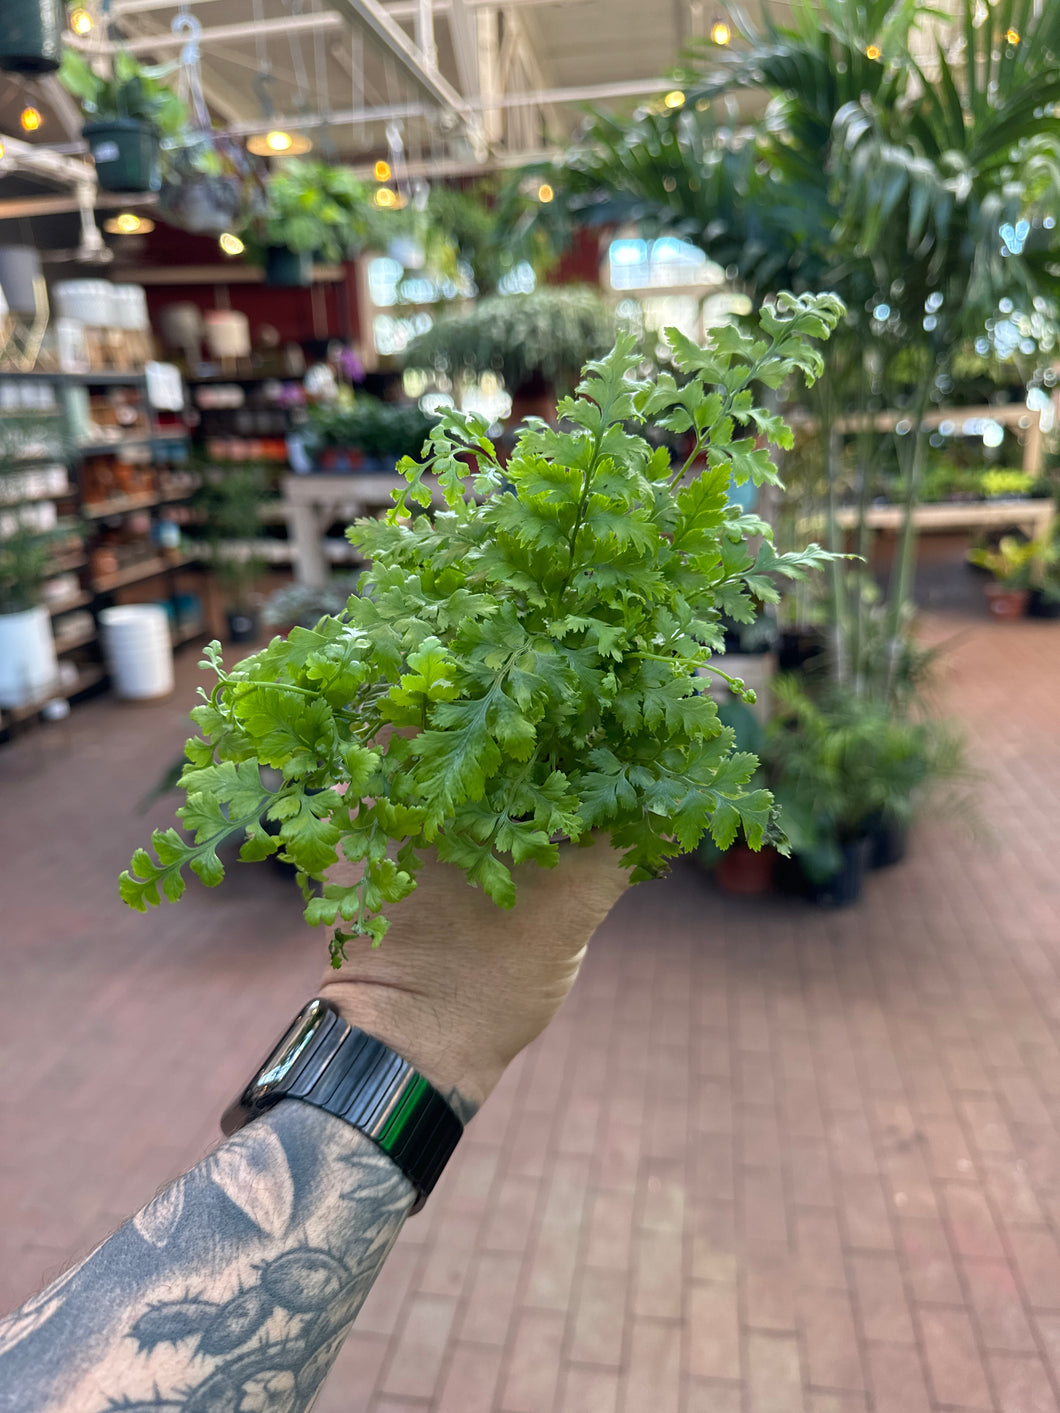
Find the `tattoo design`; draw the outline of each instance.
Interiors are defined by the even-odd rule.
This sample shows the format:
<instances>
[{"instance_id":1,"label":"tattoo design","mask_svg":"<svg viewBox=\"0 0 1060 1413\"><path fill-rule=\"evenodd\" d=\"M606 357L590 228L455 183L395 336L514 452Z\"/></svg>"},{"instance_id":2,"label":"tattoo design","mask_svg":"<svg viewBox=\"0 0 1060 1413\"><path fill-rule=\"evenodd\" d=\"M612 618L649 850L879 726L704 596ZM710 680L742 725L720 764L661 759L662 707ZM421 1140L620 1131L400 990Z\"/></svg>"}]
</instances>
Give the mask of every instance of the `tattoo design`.
<instances>
[{"instance_id":1,"label":"tattoo design","mask_svg":"<svg viewBox=\"0 0 1060 1413\"><path fill-rule=\"evenodd\" d=\"M310 1406L408 1213L413 1197L411 1185L375 1145L338 1120L294 1101L248 1126L166 1190L76 1268L0 1325L0 1409L22 1413L301 1413Z\"/></svg>"}]
</instances>

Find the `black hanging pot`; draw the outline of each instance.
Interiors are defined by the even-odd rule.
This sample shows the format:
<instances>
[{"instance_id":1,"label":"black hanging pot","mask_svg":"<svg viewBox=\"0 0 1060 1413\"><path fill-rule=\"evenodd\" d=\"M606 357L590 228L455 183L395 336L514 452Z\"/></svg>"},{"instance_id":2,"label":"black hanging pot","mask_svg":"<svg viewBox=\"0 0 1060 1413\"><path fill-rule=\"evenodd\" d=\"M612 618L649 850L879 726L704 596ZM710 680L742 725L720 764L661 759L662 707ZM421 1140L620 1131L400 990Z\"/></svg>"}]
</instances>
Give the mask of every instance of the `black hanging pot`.
<instances>
[{"instance_id":1,"label":"black hanging pot","mask_svg":"<svg viewBox=\"0 0 1060 1413\"><path fill-rule=\"evenodd\" d=\"M907 855L909 839L909 827L907 823L883 811L869 822L869 837L871 845L870 868L877 869L891 867L903 861Z\"/></svg>"},{"instance_id":2,"label":"black hanging pot","mask_svg":"<svg viewBox=\"0 0 1060 1413\"><path fill-rule=\"evenodd\" d=\"M226 616L228 631L228 641L233 644L238 644L252 642L256 640L259 630L259 620L257 612L253 610L232 609L226 612Z\"/></svg>"},{"instance_id":3,"label":"black hanging pot","mask_svg":"<svg viewBox=\"0 0 1060 1413\"><path fill-rule=\"evenodd\" d=\"M306 287L312 283L312 254L307 252L296 252L282 246L268 246L265 253L265 284L276 287Z\"/></svg>"},{"instance_id":4,"label":"black hanging pot","mask_svg":"<svg viewBox=\"0 0 1060 1413\"><path fill-rule=\"evenodd\" d=\"M236 175L194 173L163 183L159 199L159 211L168 223L194 234L218 235L238 228L243 223L242 180Z\"/></svg>"},{"instance_id":5,"label":"black hanging pot","mask_svg":"<svg viewBox=\"0 0 1060 1413\"><path fill-rule=\"evenodd\" d=\"M112 192L146 192L159 190L161 184L160 165L160 145L157 131L151 124L135 119L118 117L110 119L101 119L85 124L83 133L95 164L99 185L104 190Z\"/></svg>"},{"instance_id":6,"label":"black hanging pot","mask_svg":"<svg viewBox=\"0 0 1060 1413\"><path fill-rule=\"evenodd\" d=\"M1032 589L1027 608L1027 616L1046 619L1055 619L1060 618L1060 598L1044 594L1040 589Z\"/></svg>"},{"instance_id":7,"label":"black hanging pot","mask_svg":"<svg viewBox=\"0 0 1060 1413\"><path fill-rule=\"evenodd\" d=\"M64 0L0 0L0 69L16 74L37 75L55 72L59 68L62 56L62 39L66 18Z\"/></svg>"}]
</instances>

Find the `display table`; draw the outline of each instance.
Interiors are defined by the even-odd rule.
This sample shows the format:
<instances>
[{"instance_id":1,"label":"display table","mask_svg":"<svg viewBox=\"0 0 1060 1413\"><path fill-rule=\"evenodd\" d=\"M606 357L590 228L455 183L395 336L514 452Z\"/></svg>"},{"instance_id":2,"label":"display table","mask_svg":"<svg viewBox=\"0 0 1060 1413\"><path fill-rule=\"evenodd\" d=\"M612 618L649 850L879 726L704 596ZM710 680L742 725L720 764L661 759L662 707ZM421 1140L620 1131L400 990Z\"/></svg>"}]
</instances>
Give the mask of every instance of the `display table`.
<instances>
[{"instance_id":1,"label":"display table","mask_svg":"<svg viewBox=\"0 0 1060 1413\"><path fill-rule=\"evenodd\" d=\"M984 502L950 502L921 504L914 509L913 522L919 533L941 533L1014 527L1024 531L1031 538L1037 538L1048 526L1053 515L1053 502L1050 498L1000 500ZM901 504L869 507L865 515L865 523L872 531L898 533L904 524L906 509ZM836 522L842 530L855 529L860 521L857 508L844 508L837 511Z\"/></svg>"},{"instance_id":2,"label":"display table","mask_svg":"<svg viewBox=\"0 0 1060 1413\"><path fill-rule=\"evenodd\" d=\"M330 524L340 519L350 523L362 516L390 508L393 504L392 491L408 483L395 473L333 474L290 475L283 480L283 494L294 575L296 581L311 587L322 587L331 574L324 544L324 537ZM435 477L424 477L424 484L430 486L435 504L443 504Z\"/></svg>"}]
</instances>

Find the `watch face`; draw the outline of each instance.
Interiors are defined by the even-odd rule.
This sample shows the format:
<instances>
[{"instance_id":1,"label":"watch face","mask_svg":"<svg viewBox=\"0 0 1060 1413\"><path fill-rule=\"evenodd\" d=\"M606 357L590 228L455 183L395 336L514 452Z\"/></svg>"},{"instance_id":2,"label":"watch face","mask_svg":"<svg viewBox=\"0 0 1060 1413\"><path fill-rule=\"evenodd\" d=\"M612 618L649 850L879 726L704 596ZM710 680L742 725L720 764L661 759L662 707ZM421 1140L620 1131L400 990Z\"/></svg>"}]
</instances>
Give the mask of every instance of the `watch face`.
<instances>
[{"instance_id":1,"label":"watch face","mask_svg":"<svg viewBox=\"0 0 1060 1413\"><path fill-rule=\"evenodd\" d=\"M285 1093L289 1078L318 1038L339 1022L337 1014L325 1003L318 998L307 1004L277 1044L236 1101L226 1110L221 1122L223 1132L229 1135Z\"/></svg>"}]
</instances>

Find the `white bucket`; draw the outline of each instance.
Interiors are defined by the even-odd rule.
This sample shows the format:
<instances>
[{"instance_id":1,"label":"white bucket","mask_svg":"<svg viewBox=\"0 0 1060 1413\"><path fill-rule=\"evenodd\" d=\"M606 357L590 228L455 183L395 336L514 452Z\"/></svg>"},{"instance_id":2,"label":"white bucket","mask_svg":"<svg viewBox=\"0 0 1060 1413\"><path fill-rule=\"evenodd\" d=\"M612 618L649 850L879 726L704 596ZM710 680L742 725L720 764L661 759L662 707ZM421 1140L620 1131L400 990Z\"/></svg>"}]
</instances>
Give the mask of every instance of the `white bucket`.
<instances>
[{"instance_id":1,"label":"white bucket","mask_svg":"<svg viewBox=\"0 0 1060 1413\"><path fill-rule=\"evenodd\" d=\"M207 311L204 316L206 343L211 356L216 359L235 359L248 357L251 350L248 317L240 311L228 310L224 311Z\"/></svg>"},{"instance_id":2,"label":"white bucket","mask_svg":"<svg viewBox=\"0 0 1060 1413\"><path fill-rule=\"evenodd\" d=\"M173 658L167 618L163 609L154 604L117 606L99 613L104 649L116 694L124 699L144 699L166 695L173 690Z\"/></svg>"},{"instance_id":3,"label":"white bucket","mask_svg":"<svg viewBox=\"0 0 1060 1413\"><path fill-rule=\"evenodd\" d=\"M58 314L64 318L78 321L89 327L110 327L114 321L113 287L108 280L80 279L56 283L52 291L52 300Z\"/></svg>"},{"instance_id":4,"label":"white bucket","mask_svg":"<svg viewBox=\"0 0 1060 1413\"><path fill-rule=\"evenodd\" d=\"M42 699L57 686L58 668L48 611L42 605L17 613L0 615L0 707L20 707Z\"/></svg>"}]
</instances>

